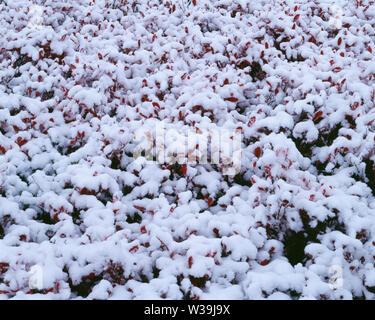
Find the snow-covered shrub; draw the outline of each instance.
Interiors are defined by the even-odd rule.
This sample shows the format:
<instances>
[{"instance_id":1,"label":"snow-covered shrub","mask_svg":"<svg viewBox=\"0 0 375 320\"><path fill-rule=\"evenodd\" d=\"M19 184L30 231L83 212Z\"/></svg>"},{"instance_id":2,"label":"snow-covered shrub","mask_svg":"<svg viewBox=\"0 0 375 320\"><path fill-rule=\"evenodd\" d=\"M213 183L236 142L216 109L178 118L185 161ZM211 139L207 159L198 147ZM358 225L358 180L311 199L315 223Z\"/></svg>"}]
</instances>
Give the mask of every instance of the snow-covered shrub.
<instances>
[{"instance_id":1,"label":"snow-covered shrub","mask_svg":"<svg viewBox=\"0 0 375 320\"><path fill-rule=\"evenodd\" d=\"M332 1L280 0L193 0L189 1L157 0L95 0L57 1L6 0L0 2L0 298L100 299L375 299L375 293L375 112L375 3L369 0L337 2L343 12L341 24L332 24ZM242 170L234 176L225 175L219 163L151 163L133 157L137 129L154 129L156 121L164 121L169 129L182 130L188 128L200 132L214 128L242 131ZM42 271L42 288L29 288L30 273L36 264ZM43 14L31 23L33 13ZM342 281L331 281L337 275Z\"/></svg>"}]
</instances>

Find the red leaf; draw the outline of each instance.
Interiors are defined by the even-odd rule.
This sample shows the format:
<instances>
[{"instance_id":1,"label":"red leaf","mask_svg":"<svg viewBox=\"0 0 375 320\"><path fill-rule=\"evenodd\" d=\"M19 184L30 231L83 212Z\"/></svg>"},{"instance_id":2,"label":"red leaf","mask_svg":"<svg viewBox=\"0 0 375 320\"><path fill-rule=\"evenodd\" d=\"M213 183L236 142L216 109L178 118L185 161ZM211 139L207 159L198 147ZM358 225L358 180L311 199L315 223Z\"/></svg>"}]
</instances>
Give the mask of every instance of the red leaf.
<instances>
[{"instance_id":1,"label":"red leaf","mask_svg":"<svg viewBox=\"0 0 375 320\"><path fill-rule=\"evenodd\" d=\"M261 151L262 151L260 147L256 147L254 151L254 155L258 158L261 156Z\"/></svg>"},{"instance_id":2,"label":"red leaf","mask_svg":"<svg viewBox=\"0 0 375 320\"><path fill-rule=\"evenodd\" d=\"M311 42L315 44L317 43L317 42L314 36L311 36L309 40L309 42Z\"/></svg>"},{"instance_id":3,"label":"red leaf","mask_svg":"<svg viewBox=\"0 0 375 320\"><path fill-rule=\"evenodd\" d=\"M359 102L353 102L355 103L351 105L351 109L354 110L358 108L359 104Z\"/></svg>"},{"instance_id":4,"label":"red leaf","mask_svg":"<svg viewBox=\"0 0 375 320\"><path fill-rule=\"evenodd\" d=\"M193 263L193 258L191 255L188 260L188 264L189 268L191 268Z\"/></svg>"},{"instance_id":5,"label":"red leaf","mask_svg":"<svg viewBox=\"0 0 375 320\"><path fill-rule=\"evenodd\" d=\"M263 266L267 265L269 261L266 259L263 260L263 262L262 260L260 264Z\"/></svg>"},{"instance_id":6,"label":"red leaf","mask_svg":"<svg viewBox=\"0 0 375 320\"><path fill-rule=\"evenodd\" d=\"M182 174L185 176L186 176L187 170L187 164L183 164L181 170Z\"/></svg>"},{"instance_id":7,"label":"red leaf","mask_svg":"<svg viewBox=\"0 0 375 320\"><path fill-rule=\"evenodd\" d=\"M0 274L5 272L7 271L9 267L9 263L4 262L0 262Z\"/></svg>"},{"instance_id":8,"label":"red leaf","mask_svg":"<svg viewBox=\"0 0 375 320\"><path fill-rule=\"evenodd\" d=\"M340 46L342 42L342 38L340 36L338 40L338 45Z\"/></svg>"},{"instance_id":9,"label":"red leaf","mask_svg":"<svg viewBox=\"0 0 375 320\"><path fill-rule=\"evenodd\" d=\"M207 200L208 206L211 206L213 202L213 199L212 198L208 198Z\"/></svg>"},{"instance_id":10,"label":"red leaf","mask_svg":"<svg viewBox=\"0 0 375 320\"><path fill-rule=\"evenodd\" d=\"M20 147L27 143L28 141L29 140L23 139L20 137L18 137L16 141L16 142Z\"/></svg>"},{"instance_id":11,"label":"red leaf","mask_svg":"<svg viewBox=\"0 0 375 320\"><path fill-rule=\"evenodd\" d=\"M295 22L299 19L300 15L301 14L298 14L295 16L293 21Z\"/></svg>"},{"instance_id":12,"label":"red leaf","mask_svg":"<svg viewBox=\"0 0 375 320\"><path fill-rule=\"evenodd\" d=\"M193 5L195 6L197 4L196 0L192 0Z\"/></svg>"},{"instance_id":13,"label":"red leaf","mask_svg":"<svg viewBox=\"0 0 375 320\"><path fill-rule=\"evenodd\" d=\"M139 245L137 245L133 246L132 248L130 248L129 252L132 252L135 251L133 252L137 251L139 247L137 246Z\"/></svg>"},{"instance_id":14,"label":"red leaf","mask_svg":"<svg viewBox=\"0 0 375 320\"><path fill-rule=\"evenodd\" d=\"M229 97L224 99L225 101L236 102L238 101L238 98L233 97Z\"/></svg>"},{"instance_id":15,"label":"red leaf","mask_svg":"<svg viewBox=\"0 0 375 320\"><path fill-rule=\"evenodd\" d=\"M133 207L138 210L143 211L147 210L145 208L140 206L134 205Z\"/></svg>"},{"instance_id":16,"label":"red leaf","mask_svg":"<svg viewBox=\"0 0 375 320\"><path fill-rule=\"evenodd\" d=\"M247 125L250 127L251 126L255 123L256 119L256 117L254 116L252 117L251 117Z\"/></svg>"},{"instance_id":17,"label":"red leaf","mask_svg":"<svg viewBox=\"0 0 375 320\"><path fill-rule=\"evenodd\" d=\"M367 49L371 54L373 51L371 45L370 47L369 45Z\"/></svg>"},{"instance_id":18,"label":"red leaf","mask_svg":"<svg viewBox=\"0 0 375 320\"><path fill-rule=\"evenodd\" d=\"M146 233L147 233L146 227L144 226L142 226L140 230L142 234L143 232L143 234Z\"/></svg>"},{"instance_id":19,"label":"red leaf","mask_svg":"<svg viewBox=\"0 0 375 320\"><path fill-rule=\"evenodd\" d=\"M313 120L314 121L318 120L323 114L323 111L319 110L321 111L319 111L314 115Z\"/></svg>"}]
</instances>

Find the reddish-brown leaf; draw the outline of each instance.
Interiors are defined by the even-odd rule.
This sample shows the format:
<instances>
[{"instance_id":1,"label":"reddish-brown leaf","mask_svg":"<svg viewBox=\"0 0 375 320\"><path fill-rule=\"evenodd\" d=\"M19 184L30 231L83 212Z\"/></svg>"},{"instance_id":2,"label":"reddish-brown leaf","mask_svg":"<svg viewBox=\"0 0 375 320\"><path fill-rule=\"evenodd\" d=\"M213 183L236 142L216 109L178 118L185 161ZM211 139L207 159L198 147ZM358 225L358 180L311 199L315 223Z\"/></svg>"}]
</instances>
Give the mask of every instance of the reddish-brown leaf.
<instances>
[{"instance_id":1,"label":"reddish-brown leaf","mask_svg":"<svg viewBox=\"0 0 375 320\"><path fill-rule=\"evenodd\" d=\"M136 205L133 206L133 207L138 210L143 211L147 210L144 208L144 207Z\"/></svg>"},{"instance_id":2,"label":"reddish-brown leaf","mask_svg":"<svg viewBox=\"0 0 375 320\"><path fill-rule=\"evenodd\" d=\"M193 263L193 258L191 255L188 259L188 264L189 268L191 268Z\"/></svg>"},{"instance_id":3,"label":"reddish-brown leaf","mask_svg":"<svg viewBox=\"0 0 375 320\"><path fill-rule=\"evenodd\" d=\"M323 111L319 110L321 111L316 112L315 116L314 114L313 121L319 120L318 119L323 115Z\"/></svg>"},{"instance_id":4,"label":"reddish-brown leaf","mask_svg":"<svg viewBox=\"0 0 375 320\"><path fill-rule=\"evenodd\" d=\"M265 259L259 263L263 266L267 265L269 261L266 259Z\"/></svg>"},{"instance_id":5,"label":"reddish-brown leaf","mask_svg":"<svg viewBox=\"0 0 375 320\"><path fill-rule=\"evenodd\" d=\"M238 98L234 97L229 97L224 99L225 101L236 102L238 101Z\"/></svg>"},{"instance_id":6,"label":"reddish-brown leaf","mask_svg":"<svg viewBox=\"0 0 375 320\"><path fill-rule=\"evenodd\" d=\"M261 156L261 151L262 151L260 147L256 147L254 151L254 155L258 158Z\"/></svg>"}]
</instances>

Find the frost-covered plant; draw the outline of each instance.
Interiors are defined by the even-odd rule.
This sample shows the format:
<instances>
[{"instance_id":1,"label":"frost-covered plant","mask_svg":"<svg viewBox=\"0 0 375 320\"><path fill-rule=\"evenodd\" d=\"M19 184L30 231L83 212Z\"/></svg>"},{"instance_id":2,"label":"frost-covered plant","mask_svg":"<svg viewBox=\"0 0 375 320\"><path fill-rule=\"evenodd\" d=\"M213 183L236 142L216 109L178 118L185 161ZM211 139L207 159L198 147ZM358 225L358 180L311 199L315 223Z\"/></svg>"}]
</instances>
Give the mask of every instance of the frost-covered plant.
<instances>
[{"instance_id":1,"label":"frost-covered plant","mask_svg":"<svg viewBox=\"0 0 375 320\"><path fill-rule=\"evenodd\" d=\"M111 0L43 1L15 0L0 4L0 297L70 299L85 297L92 299L219 299L375 299L375 170L375 84L375 1L341 1L343 14L341 28L331 27L331 1L201 0L184 1L158 0ZM222 163L150 163L145 160L134 161L135 135L138 129L153 131L160 120L177 131L189 128L195 132L205 132L214 128L242 132L242 167L235 176L224 175ZM30 7L39 4L43 13L42 26L34 29L30 22ZM42 275L42 286L29 288L31 273L36 264ZM331 281L336 270L343 281ZM173 149L173 141L167 139L166 149Z\"/></svg>"}]
</instances>

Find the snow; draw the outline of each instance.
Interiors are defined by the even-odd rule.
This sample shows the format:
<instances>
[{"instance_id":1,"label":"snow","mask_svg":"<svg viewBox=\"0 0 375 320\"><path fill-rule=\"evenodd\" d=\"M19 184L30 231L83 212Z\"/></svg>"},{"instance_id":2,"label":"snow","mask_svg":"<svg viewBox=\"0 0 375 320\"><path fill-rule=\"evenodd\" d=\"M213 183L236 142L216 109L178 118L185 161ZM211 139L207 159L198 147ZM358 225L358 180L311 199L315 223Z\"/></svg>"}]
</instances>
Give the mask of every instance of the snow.
<instances>
[{"instance_id":1,"label":"snow","mask_svg":"<svg viewBox=\"0 0 375 320\"><path fill-rule=\"evenodd\" d=\"M5 0L0 2L0 299L272 299L375 299L375 83L375 5L373 0L349 1L220 0L216 1L102 0L53 1ZM222 141L235 141L235 129L241 132L241 165L235 175L228 175L231 156L222 148L220 159L204 145L212 146L220 131ZM29 288L33 265L41 270L42 288ZM154 147L155 154L135 156Z\"/></svg>"}]
</instances>

